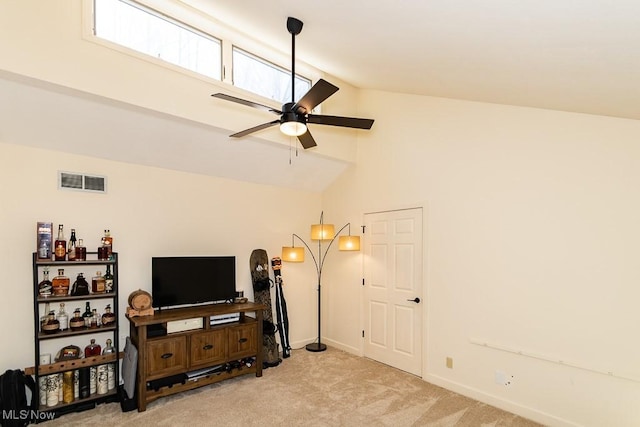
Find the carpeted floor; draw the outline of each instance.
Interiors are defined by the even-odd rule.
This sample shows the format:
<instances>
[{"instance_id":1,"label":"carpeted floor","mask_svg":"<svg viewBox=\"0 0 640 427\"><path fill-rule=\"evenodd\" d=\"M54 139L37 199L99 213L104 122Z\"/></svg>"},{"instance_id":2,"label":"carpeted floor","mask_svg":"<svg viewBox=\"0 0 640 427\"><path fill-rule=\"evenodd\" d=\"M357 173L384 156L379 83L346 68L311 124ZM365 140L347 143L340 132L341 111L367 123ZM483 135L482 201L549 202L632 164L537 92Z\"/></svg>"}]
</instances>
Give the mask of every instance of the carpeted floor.
<instances>
[{"instance_id":1,"label":"carpeted floor","mask_svg":"<svg viewBox=\"0 0 640 427\"><path fill-rule=\"evenodd\" d=\"M267 426L427 426L439 427L460 426L496 426L533 427L539 424L430 384L414 376L382 364L330 348L323 353L313 353L302 350L293 351L292 356L276 367L264 370L262 379L248 375L154 401L141 414L136 411L122 413L118 404L104 404L85 412L68 414L58 419L44 423L47 427L60 426L70 427L91 425L126 426Z\"/></svg>"}]
</instances>

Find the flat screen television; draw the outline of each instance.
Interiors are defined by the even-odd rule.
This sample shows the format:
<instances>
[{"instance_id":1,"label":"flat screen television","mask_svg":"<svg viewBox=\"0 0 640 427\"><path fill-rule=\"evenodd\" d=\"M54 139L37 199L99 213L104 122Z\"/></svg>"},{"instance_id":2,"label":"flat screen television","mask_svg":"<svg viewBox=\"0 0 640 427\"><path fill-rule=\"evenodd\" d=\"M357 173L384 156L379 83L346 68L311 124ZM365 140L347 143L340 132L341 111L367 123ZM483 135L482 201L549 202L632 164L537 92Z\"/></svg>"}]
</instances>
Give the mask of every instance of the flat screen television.
<instances>
[{"instance_id":1,"label":"flat screen television","mask_svg":"<svg viewBox=\"0 0 640 427\"><path fill-rule=\"evenodd\" d=\"M235 256L189 256L185 257L152 257L152 290L153 306L157 308L172 308L232 301L236 294L236 267Z\"/></svg>"}]
</instances>

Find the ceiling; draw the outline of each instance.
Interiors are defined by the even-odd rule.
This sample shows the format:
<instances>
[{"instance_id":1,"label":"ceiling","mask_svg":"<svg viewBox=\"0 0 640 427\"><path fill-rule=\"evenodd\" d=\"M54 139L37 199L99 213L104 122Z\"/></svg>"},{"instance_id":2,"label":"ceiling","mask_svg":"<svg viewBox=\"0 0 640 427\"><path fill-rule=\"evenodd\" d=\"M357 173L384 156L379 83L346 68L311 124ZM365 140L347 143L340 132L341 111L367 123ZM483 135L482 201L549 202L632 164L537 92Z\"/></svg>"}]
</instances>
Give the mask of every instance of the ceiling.
<instances>
[{"instance_id":1,"label":"ceiling","mask_svg":"<svg viewBox=\"0 0 640 427\"><path fill-rule=\"evenodd\" d=\"M178 0L289 56L291 39L286 30L286 18L291 15L305 22L302 32L296 39L296 58L360 88L629 118L640 119L640 3L636 0L546 0L402 0L398 1L354 0L293 1L289 0ZM0 140L120 161L310 191L322 191L348 167L348 163L318 155L312 150L301 151L299 156L285 146L253 136L231 143L225 130L5 73L0 74ZM33 126L33 117L38 117L38 126Z\"/></svg>"},{"instance_id":2,"label":"ceiling","mask_svg":"<svg viewBox=\"0 0 640 427\"><path fill-rule=\"evenodd\" d=\"M289 0L180 0L245 33L287 53L290 49L290 37L285 26L287 15L304 21L303 31L296 39L297 58L360 88L559 110L636 119L640 119L640 85L637 80L640 69L640 2L633 0L403 0L396 1L354 0L293 1Z\"/></svg>"}]
</instances>

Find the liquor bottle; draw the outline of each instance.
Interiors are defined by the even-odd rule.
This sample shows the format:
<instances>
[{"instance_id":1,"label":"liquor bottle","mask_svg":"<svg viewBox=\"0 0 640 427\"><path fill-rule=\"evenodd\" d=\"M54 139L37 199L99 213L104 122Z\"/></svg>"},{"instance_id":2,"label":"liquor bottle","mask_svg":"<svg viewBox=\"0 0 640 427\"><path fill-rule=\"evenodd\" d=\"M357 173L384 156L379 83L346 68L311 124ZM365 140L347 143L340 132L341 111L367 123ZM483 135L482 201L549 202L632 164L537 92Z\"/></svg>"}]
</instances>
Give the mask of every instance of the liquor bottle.
<instances>
[{"instance_id":1,"label":"liquor bottle","mask_svg":"<svg viewBox=\"0 0 640 427\"><path fill-rule=\"evenodd\" d=\"M109 260L113 259L112 253L113 245L113 238L110 233L110 230L106 229L105 231L104 229L104 236L103 240L104 244L107 248L107 254Z\"/></svg>"},{"instance_id":2,"label":"liquor bottle","mask_svg":"<svg viewBox=\"0 0 640 427\"><path fill-rule=\"evenodd\" d=\"M97 249L98 259L101 260L108 260L109 255L108 254L108 248L106 245L105 238L103 237L102 236L100 245Z\"/></svg>"},{"instance_id":3,"label":"liquor bottle","mask_svg":"<svg viewBox=\"0 0 640 427\"><path fill-rule=\"evenodd\" d=\"M116 351L112 344L112 340L111 339L107 339L106 341L106 345L102 353L103 355L113 353L117 352Z\"/></svg>"},{"instance_id":4,"label":"liquor bottle","mask_svg":"<svg viewBox=\"0 0 640 427\"><path fill-rule=\"evenodd\" d=\"M70 295L75 296L89 295L90 294L88 282L86 280L83 275L83 273L79 273L71 289Z\"/></svg>"},{"instance_id":5,"label":"liquor bottle","mask_svg":"<svg viewBox=\"0 0 640 427\"><path fill-rule=\"evenodd\" d=\"M40 327L42 331L44 331L43 326L47 323L48 317L50 310L50 306L48 302L45 305L44 312L43 316L40 317Z\"/></svg>"},{"instance_id":6,"label":"liquor bottle","mask_svg":"<svg viewBox=\"0 0 640 427\"><path fill-rule=\"evenodd\" d=\"M74 312L74 316L69 320L69 325L71 330L76 331L85 329L86 326L84 318L81 316L81 312L80 308L76 308Z\"/></svg>"},{"instance_id":7,"label":"liquor bottle","mask_svg":"<svg viewBox=\"0 0 640 427\"><path fill-rule=\"evenodd\" d=\"M70 261L75 261L76 257L76 238L75 229L71 229L71 237L70 237L68 246L67 251L67 259Z\"/></svg>"},{"instance_id":8,"label":"liquor bottle","mask_svg":"<svg viewBox=\"0 0 640 427\"><path fill-rule=\"evenodd\" d=\"M79 239L76 248L76 255L75 259L78 261L85 261L86 259L86 247L84 247L83 239Z\"/></svg>"},{"instance_id":9,"label":"liquor bottle","mask_svg":"<svg viewBox=\"0 0 640 427\"><path fill-rule=\"evenodd\" d=\"M60 323L55 317L55 313L54 311L50 311L48 315L48 318L46 322L43 326L42 328L44 333L54 333L59 331L60 327Z\"/></svg>"},{"instance_id":10,"label":"liquor bottle","mask_svg":"<svg viewBox=\"0 0 640 427\"><path fill-rule=\"evenodd\" d=\"M73 402L74 398L74 371L65 371L63 374L63 382L62 386L63 392L63 403L69 403Z\"/></svg>"},{"instance_id":11,"label":"liquor bottle","mask_svg":"<svg viewBox=\"0 0 640 427\"><path fill-rule=\"evenodd\" d=\"M79 387L79 397L82 399L90 397L90 368L86 367L87 368L80 368L78 377Z\"/></svg>"},{"instance_id":12,"label":"liquor bottle","mask_svg":"<svg viewBox=\"0 0 640 427\"><path fill-rule=\"evenodd\" d=\"M112 326L115 324L116 316L115 314L111 312L111 309L110 304L105 307L105 313L103 313L102 318L102 326L109 327L107 326Z\"/></svg>"},{"instance_id":13,"label":"liquor bottle","mask_svg":"<svg viewBox=\"0 0 640 427\"><path fill-rule=\"evenodd\" d=\"M101 355L101 347L100 345L95 343L95 339L91 339L89 345L85 347L84 353L86 358L92 357L93 356L97 356Z\"/></svg>"},{"instance_id":14,"label":"liquor bottle","mask_svg":"<svg viewBox=\"0 0 640 427\"><path fill-rule=\"evenodd\" d=\"M87 301L86 304L86 308L84 314L83 312L83 316L85 323L85 327L90 327L92 315L92 311L90 306L90 302Z\"/></svg>"},{"instance_id":15,"label":"liquor bottle","mask_svg":"<svg viewBox=\"0 0 640 427\"><path fill-rule=\"evenodd\" d=\"M52 291L53 285L49 278L49 270L45 267L43 270L43 279L38 285L38 292L40 297L48 297L52 295Z\"/></svg>"},{"instance_id":16,"label":"liquor bottle","mask_svg":"<svg viewBox=\"0 0 640 427\"><path fill-rule=\"evenodd\" d=\"M98 395L102 395L108 393L108 369L107 364L97 365L96 391Z\"/></svg>"},{"instance_id":17,"label":"liquor bottle","mask_svg":"<svg viewBox=\"0 0 640 427\"><path fill-rule=\"evenodd\" d=\"M65 311L65 303L60 303L60 308L57 317L58 322L59 320L60 330L64 331L64 330L68 329L69 325L69 320L68 316Z\"/></svg>"},{"instance_id":18,"label":"liquor bottle","mask_svg":"<svg viewBox=\"0 0 640 427\"><path fill-rule=\"evenodd\" d=\"M106 272L104 276L105 284L105 289L106 293L110 293L114 292L114 278L111 272L111 266L107 264L106 268Z\"/></svg>"},{"instance_id":19,"label":"liquor bottle","mask_svg":"<svg viewBox=\"0 0 640 427\"><path fill-rule=\"evenodd\" d=\"M80 388L79 381L79 369L78 371L77 369L73 371L74 377L74 398L75 400L79 399L79 392Z\"/></svg>"},{"instance_id":20,"label":"liquor bottle","mask_svg":"<svg viewBox=\"0 0 640 427\"><path fill-rule=\"evenodd\" d=\"M105 279L102 275L100 271L98 271L94 277L92 279L92 293L105 293L105 289L106 283Z\"/></svg>"},{"instance_id":21,"label":"liquor bottle","mask_svg":"<svg viewBox=\"0 0 640 427\"><path fill-rule=\"evenodd\" d=\"M70 279L64 275L64 269L60 268L58 270L58 275L54 277L52 283L53 291L53 295L58 296L64 296L68 295L70 284Z\"/></svg>"},{"instance_id":22,"label":"liquor bottle","mask_svg":"<svg viewBox=\"0 0 640 427\"><path fill-rule=\"evenodd\" d=\"M60 385L58 381L58 374L52 374L46 376L46 387L47 401L46 406L51 407L56 406L59 402L59 389Z\"/></svg>"},{"instance_id":23,"label":"liquor bottle","mask_svg":"<svg viewBox=\"0 0 640 427\"><path fill-rule=\"evenodd\" d=\"M66 240L64 237L63 229L63 225L61 223L59 226L57 240L56 238L54 246L55 254L55 261L65 261L66 257Z\"/></svg>"},{"instance_id":24,"label":"liquor bottle","mask_svg":"<svg viewBox=\"0 0 640 427\"><path fill-rule=\"evenodd\" d=\"M93 309L92 311L92 315L90 323L90 328L92 328L94 329L99 327L100 325L100 317L98 316L97 309Z\"/></svg>"},{"instance_id":25,"label":"liquor bottle","mask_svg":"<svg viewBox=\"0 0 640 427\"><path fill-rule=\"evenodd\" d=\"M41 259L50 259L50 250L49 245L45 239L42 239L40 246L38 249L38 258Z\"/></svg>"},{"instance_id":26,"label":"liquor bottle","mask_svg":"<svg viewBox=\"0 0 640 427\"><path fill-rule=\"evenodd\" d=\"M90 394L95 394L97 390L97 366L93 366L89 368L90 372Z\"/></svg>"},{"instance_id":27,"label":"liquor bottle","mask_svg":"<svg viewBox=\"0 0 640 427\"><path fill-rule=\"evenodd\" d=\"M107 387L109 391L115 389L115 364L110 362L107 366ZM116 353L116 349L112 346L112 342L111 338L106 340L106 345L102 353L104 355L109 354Z\"/></svg>"}]
</instances>

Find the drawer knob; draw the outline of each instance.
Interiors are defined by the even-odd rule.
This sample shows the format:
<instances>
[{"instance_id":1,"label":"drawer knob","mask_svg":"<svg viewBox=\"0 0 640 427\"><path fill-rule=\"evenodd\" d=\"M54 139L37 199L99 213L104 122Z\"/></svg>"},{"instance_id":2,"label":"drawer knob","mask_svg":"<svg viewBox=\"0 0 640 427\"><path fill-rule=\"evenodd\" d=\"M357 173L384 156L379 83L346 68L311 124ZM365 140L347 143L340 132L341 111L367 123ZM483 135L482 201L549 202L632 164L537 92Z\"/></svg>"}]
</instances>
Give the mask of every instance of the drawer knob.
<instances>
[{"instance_id":1,"label":"drawer knob","mask_svg":"<svg viewBox=\"0 0 640 427\"><path fill-rule=\"evenodd\" d=\"M209 350L213 348L213 345L209 344L208 344L204 346L203 345L203 350Z\"/></svg>"},{"instance_id":2,"label":"drawer knob","mask_svg":"<svg viewBox=\"0 0 640 427\"><path fill-rule=\"evenodd\" d=\"M162 359L167 359L172 357L173 355L173 353L166 353L162 355L161 356Z\"/></svg>"},{"instance_id":3,"label":"drawer knob","mask_svg":"<svg viewBox=\"0 0 640 427\"><path fill-rule=\"evenodd\" d=\"M240 343L244 343L248 341L248 339L243 337L244 338L241 338L237 341Z\"/></svg>"}]
</instances>

